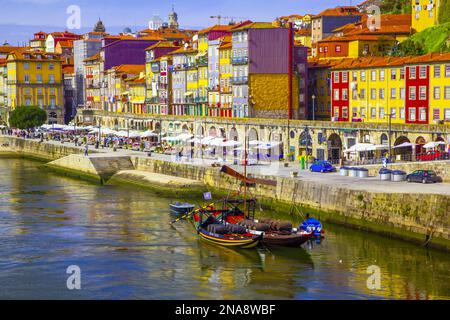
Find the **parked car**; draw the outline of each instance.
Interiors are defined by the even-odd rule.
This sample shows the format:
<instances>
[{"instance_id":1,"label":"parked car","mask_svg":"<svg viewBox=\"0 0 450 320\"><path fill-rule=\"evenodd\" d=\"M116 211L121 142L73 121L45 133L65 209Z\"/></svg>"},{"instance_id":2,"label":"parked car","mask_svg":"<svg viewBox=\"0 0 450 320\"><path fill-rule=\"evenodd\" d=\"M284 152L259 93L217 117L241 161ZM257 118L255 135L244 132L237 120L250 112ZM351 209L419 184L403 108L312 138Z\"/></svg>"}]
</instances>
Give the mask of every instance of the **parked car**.
<instances>
[{"instance_id":1,"label":"parked car","mask_svg":"<svg viewBox=\"0 0 450 320\"><path fill-rule=\"evenodd\" d=\"M407 174L406 180L409 182L417 182L426 184L427 183L433 183L440 182L440 179L434 171L430 170L417 170L412 173L408 175Z\"/></svg>"},{"instance_id":2,"label":"parked car","mask_svg":"<svg viewBox=\"0 0 450 320\"><path fill-rule=\"evenodd\" d=\"M334 172L335 170L335 169L332 164L327 161L318 161L311 165L310 170L312 172L319 172L323 173L330 172Z\"/></svg>"}]
</instances>

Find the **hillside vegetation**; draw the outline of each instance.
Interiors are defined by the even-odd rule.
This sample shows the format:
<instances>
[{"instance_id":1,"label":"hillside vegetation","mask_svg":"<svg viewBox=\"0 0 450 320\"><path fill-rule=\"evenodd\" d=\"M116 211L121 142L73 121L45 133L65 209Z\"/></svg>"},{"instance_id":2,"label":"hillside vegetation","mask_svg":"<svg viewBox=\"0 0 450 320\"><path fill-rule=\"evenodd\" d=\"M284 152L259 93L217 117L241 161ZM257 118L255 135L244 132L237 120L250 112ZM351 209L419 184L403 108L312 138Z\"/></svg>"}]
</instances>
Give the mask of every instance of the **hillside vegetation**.
<instances>
[{"instance_id":1,"label":"hillside vegetation","mask_svg":"<svg viewBox=\"0 0 450 320\"><path fill-rule=\"evenodd\" d=\"M433 27L429 28L422 31L413 35L407 40L399 45L397 54L402 56L405 55L418 55L435 52L450 52L450 48L447 43L450 35L450 22L449 22Z\"/></svg>"},{"instance_id":2,"label":"hillside vegetation","mask_svg":"<svg viewBox=\"0 0 450 320\"><path fill-rule=\"evenodd\" d=\"M412 11L411 0L383 0L380 9L381 7L381 12L384 14L394 14L411 13Z\"/></svg>"}]
</instances>

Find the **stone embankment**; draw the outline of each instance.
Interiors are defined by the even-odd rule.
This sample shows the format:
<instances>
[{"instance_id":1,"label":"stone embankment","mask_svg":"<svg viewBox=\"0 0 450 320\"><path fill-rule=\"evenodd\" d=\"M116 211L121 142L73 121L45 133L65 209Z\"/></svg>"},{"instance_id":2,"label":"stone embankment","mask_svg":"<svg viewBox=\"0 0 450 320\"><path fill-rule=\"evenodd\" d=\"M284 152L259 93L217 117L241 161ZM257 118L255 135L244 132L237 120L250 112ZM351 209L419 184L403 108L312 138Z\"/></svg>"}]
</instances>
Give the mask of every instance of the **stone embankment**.
<instances>
[{"instance_id":1,"label":"stone embankment","mask_svg":"<svg viewBox=\"0 0 450 320\"><path fill-rule=\"evenodd\" d=\"M422 193L418 184L417 191L404 193L385 191L369 191L343 186L339 184L284 177L262 177L276 180L276 186L258 184L252 192L266 207L274 211L287 212L294 202L302 206L303 210L320 217L322 221L338 223L360 229L407 240L422 244L431 237L430 246L450 250L450 196L446 194ZM238 185L235 179L220 172L219 168L194 165L187 163L177 163L132 155L123 157L98 154L88 157L71 154L80 153L79 149L67 147L63 145L48 145L34 141L24 141L19 139L0 137L0 146L9 143L9 147L0 147L0 152L26 156L39 157L43 159L54 160L49 165L55 168L82 173L100 179L104 182L108 180L113 183L127 182L135 185L165 191L183 190L195 196L206 190L211 190L216 197L236 189Z\"/></svg>"}]
</instances>

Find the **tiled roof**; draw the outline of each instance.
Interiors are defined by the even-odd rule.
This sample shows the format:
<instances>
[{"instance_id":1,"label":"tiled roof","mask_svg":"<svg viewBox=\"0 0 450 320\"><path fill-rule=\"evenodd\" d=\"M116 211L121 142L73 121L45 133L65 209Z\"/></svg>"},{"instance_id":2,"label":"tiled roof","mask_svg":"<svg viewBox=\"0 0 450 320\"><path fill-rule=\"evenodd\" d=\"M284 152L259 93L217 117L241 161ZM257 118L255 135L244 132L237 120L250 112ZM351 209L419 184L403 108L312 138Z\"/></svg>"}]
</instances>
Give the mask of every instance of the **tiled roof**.
<instances>
[{"instance_id":1,"label":"tiled roof","mask_svg":"<svg viewBox=\"0 0 450 320\"><path fill-rule=\"evenodd\" d=\"M357 7L351 6L339 6L341 7L329 8L323 11L314 17L331 16L339 16L358 15L362 15L359 11Z\"/></svg>"},{"instance_id":2,"label":"tiled roof","mask_svg":"<svg viewBox=\"0 0 450 320\"><path fill-rule=\"evenodd\" d=\"M0 53L6 54L11 52L22 48L23 47L9 46L0 46Z\"/></svg>"},{"instance_id":3,"label":"tiled roof","mask_svg":"<svg viewBox=\"0 0 450 320\"><path fill-rule=\"evenodd\" d=\"M161 41L157 43L150 46L145 49L145 51L151 50L157 48L179 48L179 45L175 45L172 41Z\"/></svg>"},{"instance_id":4,"label":"tiled roof","mask_svg":"<svg viewBox=\"0 0 450 320\"><path fill-rule=\"evenodd\" d=\"M98 60L100 58L100 54L98 53L94 55L83 60L85 62Z\"/></svg>"},{"instance_id":5,"label":"tiled roof","mask_svg":"<svg viewBox=\"0 0 450 320\"><path fill-rule=\"evenodd\" d=\"M141 72L145 71L145 65L138 65L128 64L124 64L122 65L121 65L113 67L113 68L116 72L117 73L135 74L139 74Z\"/></svg>"},{"instance_id":6,"label":"tiled roof","mask_svg":"<svg viewBox=\"0 0 450 320\"><path fill-rule=\"evenodd\" d=\"M67 66L63 68L62 71L63 74L73 74L74 72L74 66Z\"/></svg>"},{"instance_id":7,"label":"tiled roof","mask_svg":"<svg viewBox=\"0 0 450 320\"><path fill-rule=\"evenodd\" d=\"M251 29L265 29L278 28L269 22L253 22L248 24L247 24L237 28L233 28L232 31L237 31Z\"/></svg>"},{"instance_id":8,"label":"tiled roof","mask_svg":"<svg viewBox=\"0 0 450 320\"><path fill-rule=\"evenodd\" d=\"M210 27L199 31L198 33L199 35L206 34L212 31L230 31L235 26L231 25L215 25Z\"/></svg>"},{"instance_id":9,"label":"tiled roof","mask_svg":"<svg viewBox=\"0 0 450 320\"><path fill-rule=\"evenodd\" d=\"M189 53L195 53L199 51L190 47L186 48L183 46L178 49L171 52L170 55L182 54L184 53L188 54Z\"/></svg>"},{"instance_id":10,"label":"tiled roof","mask_svg":"<svg viewBox=\"0 0 450 320\"><path fill-rule=\"evenodd\" d=\"M346 35L357 34L363 34L367 33L374 34L411 34L411 14L387 14L385 15L381 15L380 24L380 29L370 29L367 25L367 16L364 16L361 22L346 25L342 27L336 29L332 32L342 32Z\"/></svg>"},{"instance_id":11,"label":"tiled roof","mask_svg":"<svg viewBox=\"0 0 450 320\"><path fill-rule=\"evenodd\" d=\"M47 53L43 51L40 51L34 50L28 47L20 47L22 48L17 48L17 49L10 52L9 54L14 56L16 60L17 59L24 60L24 59L29 60L37 60L39 55L43 60L62 61L59 54L53 53ZM27 55L31 56L28 58L26 58L26 54Z\"/></svg>"},{"instance_id":12,"label":"tiled roof","mask_svg":"<svg viewBox=\"0 0 450 320\"><path fill-rule=\"evenodd\" d=\"M341 42L360 41L379 41L381 40L392 41L396 40L393 37L381 35L363 34L356 34L358 35L341 36L343 37L335 36L331 36L319 41L319 43L337 42Z\"/></svg>"},{"instance_id":13,"label":"tiled roof","mask_svg":"<svg viewBox=\"0 0 450 320\"><path fill-rule=\"evenodd\" d=\"M63 40L65 41L59 41L58 44L63 48L72 48L73 46L73 41Z\"/></svg>"}]
</instances>

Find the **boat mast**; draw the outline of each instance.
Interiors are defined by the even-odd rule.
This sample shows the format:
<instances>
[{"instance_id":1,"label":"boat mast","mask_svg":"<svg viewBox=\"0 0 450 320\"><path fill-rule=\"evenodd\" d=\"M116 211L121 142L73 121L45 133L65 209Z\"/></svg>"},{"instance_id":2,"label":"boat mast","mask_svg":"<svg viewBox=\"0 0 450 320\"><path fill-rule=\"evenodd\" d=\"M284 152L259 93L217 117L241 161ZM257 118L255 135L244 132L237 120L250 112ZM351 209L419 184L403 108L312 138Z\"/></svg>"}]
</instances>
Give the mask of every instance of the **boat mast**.
<instances>
[{"instance_id":1,"label":"boat mast","mask_svg":"<svg viewBox=\"0 0 450 320\"><path fill-rule=\"evenodd\" d=\"M247 150L247 128L245 128L244 145L244 178L245 176L244 185L244 201L243 208L244 214L246 214L247 208L247 157L248 159Z\"/></svg>"}]
</instances>

